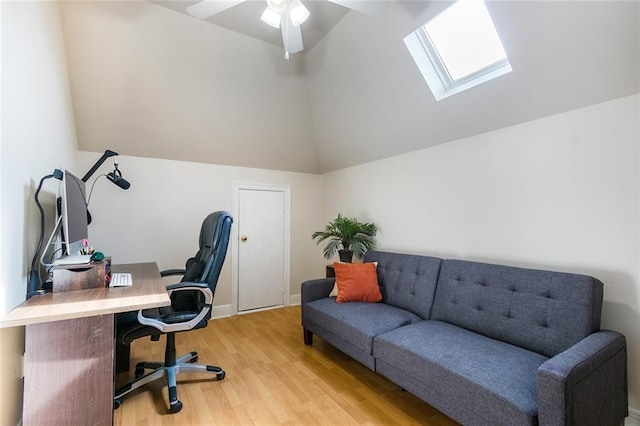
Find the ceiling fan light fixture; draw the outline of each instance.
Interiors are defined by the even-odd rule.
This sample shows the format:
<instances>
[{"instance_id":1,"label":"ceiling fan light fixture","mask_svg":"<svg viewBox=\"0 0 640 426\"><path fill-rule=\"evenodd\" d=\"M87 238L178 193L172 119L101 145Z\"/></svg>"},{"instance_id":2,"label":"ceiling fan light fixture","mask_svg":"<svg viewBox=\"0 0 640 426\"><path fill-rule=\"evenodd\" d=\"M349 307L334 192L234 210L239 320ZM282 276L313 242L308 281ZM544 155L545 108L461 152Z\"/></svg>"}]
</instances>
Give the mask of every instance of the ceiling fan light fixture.
<instances>
[{"instance_id":1,"label":"ceiling fan light fixture","mask_svg":"<svg viewBox=\"0 0 640 426\"><path fill-rule=\"evenodd\" d=\"M305 22L309 18L310 14L309 10L302 4L300 0L291 0L289 4L289 14L291 22L294 26L298 26Z\"/></svg>"},{"instance_id":2,"label":"ceiling fan light fixture","mask_svg":"<svg viewBox=\"0 0 640 426\"><path fill-rule=\"evenodd\" d=\"M261 16L261 20L267 24L275 28L280 28L281 20L281 14L270 7L267 7Z\"/></svg>"},{"instance_id":3,"label":"ceiling fan light fixture","mask_svg":"<svg viewBox=\"0 0 640 426\"><path fill-rule=\"evenodd\" d=\"M273 11L279 13L283 13L287 5L287 1L285 0L266 0L267 6Z\"/></svg>"}]
</instances>

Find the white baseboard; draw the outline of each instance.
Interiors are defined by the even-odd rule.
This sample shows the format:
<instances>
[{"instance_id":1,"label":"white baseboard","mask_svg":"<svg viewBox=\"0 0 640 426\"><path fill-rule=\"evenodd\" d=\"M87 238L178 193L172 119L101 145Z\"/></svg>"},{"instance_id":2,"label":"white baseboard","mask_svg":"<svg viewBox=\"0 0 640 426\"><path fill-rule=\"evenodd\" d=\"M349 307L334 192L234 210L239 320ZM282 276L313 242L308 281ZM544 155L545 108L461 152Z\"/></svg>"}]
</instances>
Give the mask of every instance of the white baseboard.
<instances>
[{"instance_id":1,"label":"white baseboard","mask_svg":"<svg viewBox=\"0 0 640 426\"><path fill-rule=\"evenodd\" d=\"M234 313L231 305L229 304L230 305L226 305L214 306L213 309L212 318L215 319L223 318L232 316Z\"/></svg>"},{"instance_id":2,"label":"white baseboard","mask_svg":"<svg viewBox=\"0 0 640 426\"><path fill-rule=\"evenodd\" d=\"M640 410L632 408L633 407L628 407L629 415L626 419L625 422L625 426L640 426Z\"/></svg>"},{"instance_id":3,"label":"white baseboard","mask_svg":"<svg viewBox=\"0 0 640 426\"><path fill-rule=\"evenodd\" d=\"M238 313L233 311L232 307L229 303L228 305L214 305L212 317L213 319L224 318L232 316ZM301 297L300 293L295 295L291 295L289 302L290 306L295 306L301 304Z\"/></svg>"}]
</instances>

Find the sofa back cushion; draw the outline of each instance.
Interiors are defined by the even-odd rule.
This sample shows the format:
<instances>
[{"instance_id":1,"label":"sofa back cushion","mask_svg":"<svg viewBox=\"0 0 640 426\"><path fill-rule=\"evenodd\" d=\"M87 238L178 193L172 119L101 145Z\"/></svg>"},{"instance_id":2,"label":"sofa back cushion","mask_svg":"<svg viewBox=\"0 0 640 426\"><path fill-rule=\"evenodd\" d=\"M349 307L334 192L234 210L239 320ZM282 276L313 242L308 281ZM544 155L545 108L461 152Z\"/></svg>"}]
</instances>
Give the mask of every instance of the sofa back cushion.
<instances>
[{"instance_id":1,"label":"sofa back cushion","mask_svg":"<svg viewBox=\"0 0 640 426\"><path fill-rule=\"evenodd\" d=\"M552 357L568 348L583 338L599 329L602 304L603 286L599 280L589 276L488 264L457 260L445 260L442 265L431 319L445 321L472 331Z\"/></svg>"},{"instance_id":2,"label":"sofa back cushion","mask_svg":"<svg viewBox=\"0 0 640 426\"><path fill-rule=\"evenodd\" d=\"M374 251L368 251L364 257L364 262L378 262L377 271L380 288L382 295L382 302L411 312L424 319L429 319L430 315L442 259L432 257Z\"/></svg>"}]
</instances>

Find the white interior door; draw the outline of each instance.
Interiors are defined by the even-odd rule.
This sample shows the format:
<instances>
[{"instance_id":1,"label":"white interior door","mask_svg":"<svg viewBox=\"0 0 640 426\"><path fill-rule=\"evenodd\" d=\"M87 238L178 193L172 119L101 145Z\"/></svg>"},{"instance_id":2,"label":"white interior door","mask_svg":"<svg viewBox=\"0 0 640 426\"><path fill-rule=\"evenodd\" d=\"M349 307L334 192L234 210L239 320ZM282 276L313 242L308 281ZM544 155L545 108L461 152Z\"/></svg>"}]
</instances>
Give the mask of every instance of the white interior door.
<instances>
[{"instance_id":1,"label":"white interior door","mask_svg":"<svg viewBox=\"0 0 640 426\"><path fill-rule=\"evenodd\" d=\"M239 312L275 306L280 306L284 304L285 275L285 192L278 190L268 190L240 189L238 195L238 308Z\"/></svg>"}]
</instances>

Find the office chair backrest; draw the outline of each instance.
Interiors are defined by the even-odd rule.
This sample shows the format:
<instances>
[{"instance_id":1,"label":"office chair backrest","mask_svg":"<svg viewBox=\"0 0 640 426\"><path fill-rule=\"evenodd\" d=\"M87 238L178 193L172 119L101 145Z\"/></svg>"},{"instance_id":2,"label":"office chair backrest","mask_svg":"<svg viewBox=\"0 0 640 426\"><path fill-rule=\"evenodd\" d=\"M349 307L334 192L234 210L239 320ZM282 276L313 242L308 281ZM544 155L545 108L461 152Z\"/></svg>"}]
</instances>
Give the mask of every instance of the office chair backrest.
<instances>
[{"instance_id":1,"label":"office chair backrest","mask_svg":"<svg viewBox=\"0 0 640 426\"><path fill-rule=\"evenodd\" d=\"M208 215L204 220L201 229L199 241L199 249L195 256L186 261L186 271L182 279L183 282L190 282L207 283L214 295L219 276L225 259L229 241L231 226L233 222L232 216L227 211L218 211ZM172 296L172 304L182 310L200 309L193 305L193 296L197 297L197 306L202 302L200 291L186 294L190 292L180 292Z\"/></svg>"},{"instance_id":2,"label":"office chair backrest","mask_svg":"<svg viewBox=\"0 0 640 426\"><path fill-rule=\"evenodd\" d=\"M222 211L211 213L203 223L200 236L200 252L202 261L204 266L200 277L200 282L207 282L212 291L214 291L224 262L228 246L231 227L233 220L232 216L228 212Z\"/></svg>"}]
</instances>

